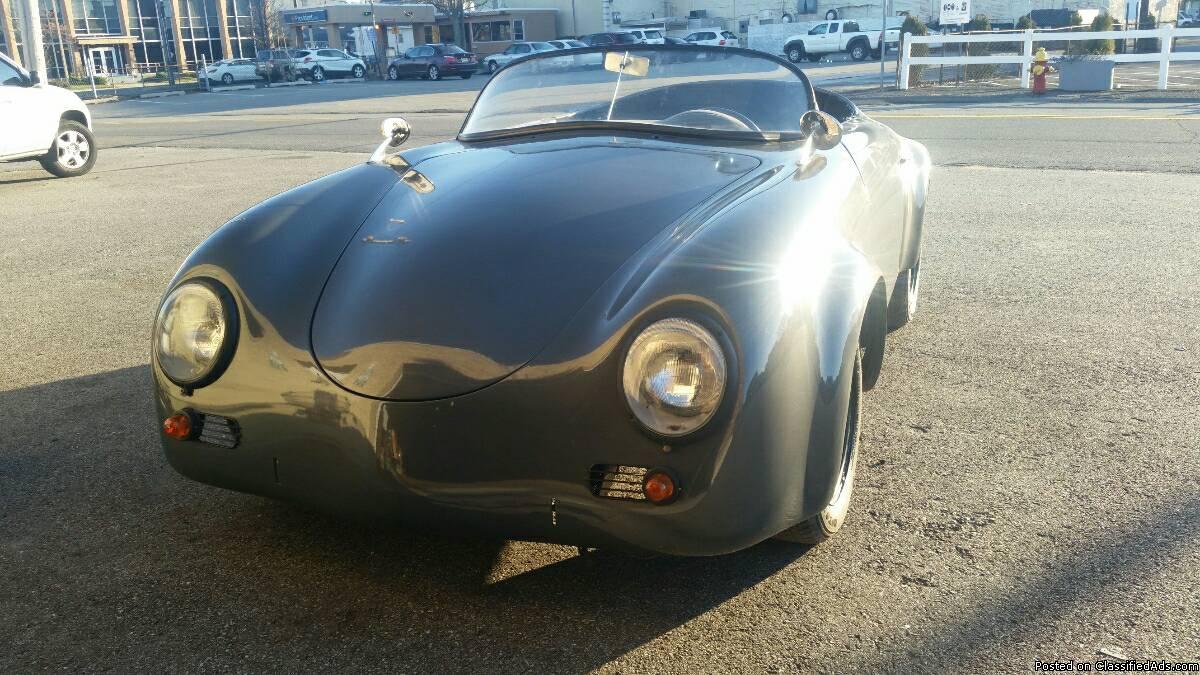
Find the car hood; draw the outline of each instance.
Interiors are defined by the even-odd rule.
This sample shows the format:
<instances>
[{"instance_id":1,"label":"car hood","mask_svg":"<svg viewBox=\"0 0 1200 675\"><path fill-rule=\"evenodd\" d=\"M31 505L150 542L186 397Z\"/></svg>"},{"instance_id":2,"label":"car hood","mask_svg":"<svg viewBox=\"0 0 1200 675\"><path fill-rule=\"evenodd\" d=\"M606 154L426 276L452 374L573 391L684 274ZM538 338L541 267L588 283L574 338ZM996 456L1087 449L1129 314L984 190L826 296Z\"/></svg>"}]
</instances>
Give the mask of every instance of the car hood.
<instances>
[{"instance_id":1,"label":"car hood","mask_svg":"<svg viewBox=\"0 0 1200 675\"><path fill-rule=\"evenodd\" d=\"M422 160L393 187L359 229L328 278L312 320L313 353L325 372L343 387L360 394L394 400L430 400L468 393L500 380L531 360L611 274L654 236L689 210L758 165L758 159L717 149L644 141L599 138L591 140L551 141L472 149Z\"/></svg>"}]
</instances>

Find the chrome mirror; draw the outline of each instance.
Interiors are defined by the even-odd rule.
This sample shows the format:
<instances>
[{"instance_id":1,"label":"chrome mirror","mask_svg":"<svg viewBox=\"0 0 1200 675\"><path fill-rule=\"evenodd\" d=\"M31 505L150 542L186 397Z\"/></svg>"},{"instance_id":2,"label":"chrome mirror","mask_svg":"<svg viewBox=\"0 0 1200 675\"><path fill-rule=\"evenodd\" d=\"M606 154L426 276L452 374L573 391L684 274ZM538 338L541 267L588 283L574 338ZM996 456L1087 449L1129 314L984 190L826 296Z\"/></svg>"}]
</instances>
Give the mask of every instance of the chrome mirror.
<instances>
[{"instance_id":1,"label":"chrome mirror","mask_svg":"<svg viewBox=\"0 0 1200 675\"><path fill-rule=\"evenodd\" d=\"M397 117L383 119L380 128L384 141L379 145L370 158L369 162L390 166L398 170L406 170L410 167L408 163L399 153L399 149L411 135L411 127L405 119Z\"/></svg>"},{"instance_id":2,"label":"chrome mirror","mask_svg":"<svg viewBox=\"0 0 1200 675\"><path fill-rule=\"evenodd\" d=\"M823 150L830 150L840 144L842 135L841 125L836 119L827 113L815 110L809 110L804 113L800 122L801 130L811 138L816 149Z\"/></svg>"},{"instance_id":3,"label":"chrome mirror","mask_svg":"<svg viewBox=\"0 0 1200 675\"><path fill-rule=\"evenodd\" d=\"M381 132L386 142L393 147L398 147L404 143L411 135L411 127L405 119L400 117L385 118L381 124Z\"/></svg>"}]
</instances>

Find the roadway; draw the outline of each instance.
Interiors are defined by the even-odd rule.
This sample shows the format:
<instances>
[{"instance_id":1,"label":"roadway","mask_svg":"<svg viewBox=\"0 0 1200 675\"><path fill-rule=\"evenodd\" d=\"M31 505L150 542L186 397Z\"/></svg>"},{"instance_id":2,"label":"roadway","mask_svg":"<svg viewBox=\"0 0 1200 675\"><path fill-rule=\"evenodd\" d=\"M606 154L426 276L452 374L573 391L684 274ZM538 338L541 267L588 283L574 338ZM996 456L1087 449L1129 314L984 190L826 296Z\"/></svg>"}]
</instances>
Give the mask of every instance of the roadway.
<instances>
[{"instance_id":1,"label":"roadway","mask_svg":"<svg viewBox=\"0 0 1200 675\"><path fill-rule=\"evenodd\" d=\"M160 455L149 387L149 330L164 286L189 251L224 221L270 194L365 160L382 115L409 116L418 144L452 136L479 83L471 82L362 84L200 95L96 106L100 165L81 179L51 180L34 164L0 165L0 603L0 672L150 670L655 672L1025 670L1037 659L1097 660L1103 654L1195 661L1200 657L1200 422L1195 414L1200 358L1196 220L1200 105L1017 103L1009 106L873 104L872 113L929 146L935 160L918 318L890 339L882 382L865 400L864 449L848 526L833 540L810 550L770 542L720 559L640 559L549 545L469 540L323 516L304 508L197 485L174 474Z\"/></svg>"}]
</instances>

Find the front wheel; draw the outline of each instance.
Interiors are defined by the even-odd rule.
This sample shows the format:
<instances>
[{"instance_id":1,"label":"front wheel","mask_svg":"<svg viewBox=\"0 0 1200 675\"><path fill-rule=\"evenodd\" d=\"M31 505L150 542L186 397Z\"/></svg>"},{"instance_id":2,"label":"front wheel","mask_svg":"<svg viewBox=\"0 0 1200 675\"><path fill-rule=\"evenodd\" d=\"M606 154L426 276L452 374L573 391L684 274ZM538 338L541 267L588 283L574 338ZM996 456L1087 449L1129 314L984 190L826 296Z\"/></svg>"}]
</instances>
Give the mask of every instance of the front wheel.
<instances>
[{"instance_id":1,"label":"front wheel","mask_svg":"<svg viewBox=\"0 0 1200 675\"><path fill-rule=\"evenodd\" d=\"M82 175L91 170L96 161L97 151L93 135L87 127L75 121L65 120L60 123L59 130L49 151L39 160L45 170L59 177L73 177Z\"/></svg>"},{"instance_id":2,"label":"front wheel","mask_svg":"<svg viewBox=\"0 0 1200 675\"><path fill-rule=\"evenodd\" d=\"M487 69L490 74L494 74L499 68L498 64L494 61L489 61L487 65Z\"/></svg>"},{"instance_id":3,"label":"front wheel","mask_svg":"<svg viewBox=\"0 0 1200 675\"><path fill-rule=\"evenodd\" d=\"M234 77L229 73L224 73L221 78L222 83L227 86L234 84Z\"/></svg>"},{"instance_id":4,"label":"front wheel","mask_svg":"<svg viewBox=\"0 0 1200 675\"><path fill-rule=\"evenodd\" d=\"M869 52L868 47L860 42L859 42L850 47L849 54L852 60L857 61L865 61Z\"/></svg>"},{"instance_id":5,"label":"front wheel","mask_svg":"<svg viewBox=\"0 0 1200 675\"><path fill-rule=\"evenodd\" d=\"M312 81L317 82L323 82L325 79L325 75L324 70L319 66L317 66L312 69L311 76Z\"/></svg>"},{"instance_id":6,"label":"front wheel","mask_svg":"<svg viewBox=\"0 0 1200 675\"><path fill-rule=\"evenodd\" d=\"M365 69L362 65L356 64L352 69L352 76L357 79L363 78L365 74Z\"/></svg>"},{"instance_id":7,"label":"front wheel","mask_svg":"<svg viewBox=\"0 0 1200 675\"><path fill-rule=\"evenodd\" d=\"M428 70L426 76L428 80L432 81L436 81L441 78L439 69L435 66L431 65Z\"/></svg>"},{"instance_id":8,"label":"front wheel","mask_svg":"<svg viewBox=\"0 0 1200 675\"><path fill-rule=\"evenodd\" d=\"M827 539L840 530L846 519L855 480L861 433L861 402L863 386L862 377L862 348L855 353L841 457L841 470L830 503L816 515L776 535L776 539L788 542L806 544L817 544Z\"/></svg>"},{"instance_id":9,"label":"front wheel","mask_svg":"<svg viewBox=\"0 0 1200 675\"><path fill-rule=\"evenodd\" d=\"M388 79L394 81L399 79L399 73L397 67L392 66L387 70L387 75Z\"/></svg>"},{"instance_id":10,"label":"front wheel","mask_svg":"<svg viewBox=\"0 0 1200 675\"><path fill-rule=\"evenodd\" d=\"M786 51L786 55L789 61L793 63L799 63L804 59L805 55L803 48L796 46L789 46Z\"/></svg>"}]
</instances>

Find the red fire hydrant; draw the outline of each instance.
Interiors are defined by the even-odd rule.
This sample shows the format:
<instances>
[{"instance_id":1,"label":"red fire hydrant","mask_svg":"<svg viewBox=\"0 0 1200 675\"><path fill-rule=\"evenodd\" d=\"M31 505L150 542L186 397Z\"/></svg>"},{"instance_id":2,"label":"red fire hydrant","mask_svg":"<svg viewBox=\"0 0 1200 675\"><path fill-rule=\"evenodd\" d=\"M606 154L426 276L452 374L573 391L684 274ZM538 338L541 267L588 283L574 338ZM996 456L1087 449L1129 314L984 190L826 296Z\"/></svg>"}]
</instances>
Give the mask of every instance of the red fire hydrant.
<instances>
[{"instance_id":1,"label":"red fire hydrant","mask_svg":"<svg viewBox=\"0 0 1200 675\"><path fill-rule=\"evenodd\" d=\"M1034 58L1034 62L1030 71L1033 77L1033 81L1032 90L1034 94L1045 94L1046 90L1046 76L1054 70L1048 63L1048 57L1044 48L1038 48Z\"/></svg>"}]
</instances>

